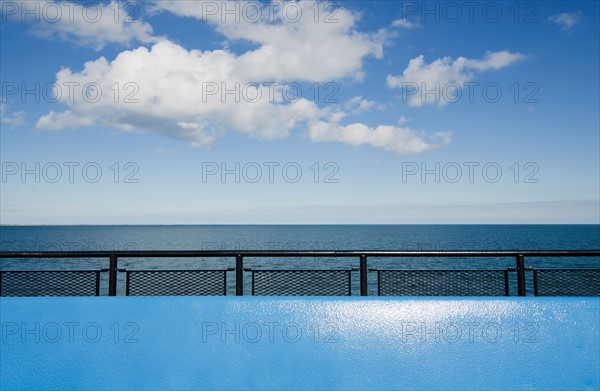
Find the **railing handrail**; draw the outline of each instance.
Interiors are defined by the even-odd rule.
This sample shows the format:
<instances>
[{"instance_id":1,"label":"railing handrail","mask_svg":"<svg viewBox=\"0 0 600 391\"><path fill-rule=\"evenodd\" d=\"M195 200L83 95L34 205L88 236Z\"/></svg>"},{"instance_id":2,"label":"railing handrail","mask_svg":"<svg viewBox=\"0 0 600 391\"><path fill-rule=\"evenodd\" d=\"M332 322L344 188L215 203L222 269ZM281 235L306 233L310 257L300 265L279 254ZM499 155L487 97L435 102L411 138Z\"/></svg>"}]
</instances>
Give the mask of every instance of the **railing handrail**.
<instances>
[{"instance_id":1,"label":"railing handrail","mask_svg":"<svg viewBox=\"0 0 600 391\"><path fill-rule=\"evenodd\" d=\"M358 270L360 274L360 294L365 297L368 293L367 281L368 266L366 261L370 257L511 257L516 259L516 267L512 270L517 272L517 280L518 296L526 296L526 282L525 273L528 268L525 265L525 257L533 257L600 256L600 250L452 250L236 250L201 250L125 251L121 251L0 251L0 258L109 258L109 266L106 270L109 274L109 296L115 296L117 291L117 276L119 271L118 264L118 258L154 258L185 257L189 258L230 257L235 258L236 265L234 269L236 274L236 295L243 295L243 289L244 258L269 257L338 257L343 258L358 257L360 262Z\"/></svg>"},{"instance_id":2,"label":"railing handrail","mask_svg":"<svg viewBox=\"0 0 600 391\"><path fill-rule=\"evenodd\" d=\"M531 256L548 257L575 256L600 256L600 249L595 250L157 250L149 250L83 251L0 251L0 258L103 258L113 256L121 258L154 257L160 258L171 257L234 257L238 256L249 257L309 257L313 256L324 257L359 257L363 255L369 257L501 257Z\"/></svg>"}]
</instances>

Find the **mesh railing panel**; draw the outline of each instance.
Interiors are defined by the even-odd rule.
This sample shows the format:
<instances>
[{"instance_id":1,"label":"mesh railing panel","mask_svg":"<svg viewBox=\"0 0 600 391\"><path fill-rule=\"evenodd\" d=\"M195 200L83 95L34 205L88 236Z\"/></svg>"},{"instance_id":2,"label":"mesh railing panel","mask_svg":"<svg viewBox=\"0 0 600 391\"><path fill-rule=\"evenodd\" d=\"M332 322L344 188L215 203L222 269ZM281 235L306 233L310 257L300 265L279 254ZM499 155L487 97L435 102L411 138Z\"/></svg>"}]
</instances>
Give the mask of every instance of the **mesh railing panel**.
<instances>
[{"instance_id":1,"label":"mesh railing panel","mask_svg":"<svg viewBox=\"0 0 600 391\"><path fill-rule=\"evenodd\" d=\"M378 270L379 290L379 296L503 296L508 295L508 271L504 270Z\"/></svg>"},{"instance_id":2,"label":"mesh railing panel","mask_svg":"<svg viewBox=\"0 0 600 391\"><path fill-rule=\"evenodd\" d=\"M347 296L351 295L351 270L252 270L252 294L262 296Z\"/></svg>"},{"instance_id":3,"label":"mesh railing panel","mask_svg":"<svg viewBox=\"0 0 600 391\"><path fill-rule=\"evenodd\" d=\"M131 296L219 296L226 295L226 270L143 270L135 271L127 271L126 295Z\"/></svg>"},{"instance_id":4,"label":"mesh railing panel","mask_svg":"<svg viewBox=\"0 0 600 391\"><path fill-rule=\"evenodd\" d=\"M600 268L595 269L534 269L534 294L537 296L600 296Z\"/></svg>"},{"instance_id":5,"label":"mesh railing panel","mask_svg":"<svg viewBox=\"0 0 600 391\"><path fill-rule=\"evenodd\" d=\"M2 271L0 274L0 296L7 297L55 296L99 296L99 281L100 271Z\"/></svg>"}]
</instances>

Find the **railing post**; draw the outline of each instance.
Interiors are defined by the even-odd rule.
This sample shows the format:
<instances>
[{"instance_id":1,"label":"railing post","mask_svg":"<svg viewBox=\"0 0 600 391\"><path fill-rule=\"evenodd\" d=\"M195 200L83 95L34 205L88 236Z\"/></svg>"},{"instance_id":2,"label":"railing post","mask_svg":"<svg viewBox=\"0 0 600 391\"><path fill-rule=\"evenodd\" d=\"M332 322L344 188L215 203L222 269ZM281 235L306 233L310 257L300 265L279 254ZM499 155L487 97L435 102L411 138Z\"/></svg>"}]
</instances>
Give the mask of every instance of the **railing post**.
<instances>
[{"instance_id":1,"label":"railing post","mask_svg":"<svg viewBox=\"0 0 600 391\"><path fill-rule=\"evenodd\" d=\"M238 296L242 296L243 294L243 257L241 254L237 254L239 255L236 255L236 295Z\"/></svg>"},{"instance_id":2,"label":"railing post","mask_svg":"<svg viewBox=\"0 0 600 391\"><path fill-rule=\"evenodd\" d=\"M117 257L115 254L111 254L110 256L109 275L109 293L108 291L109 296L116 296L117 278Z\"/></svg>"},{"instance_id":3,"label":"railing post","mask_svg":"<svg viewBox=\"0 0 600 391\"><path fill-rule=\"evenodd\" d=\"M368 294L367 279L367 256L363 254L363 255L360 256L360 295L363 296L367 296Z\"/></svg>"},{"instance_id":4,"label":"railing post","mask_svg":"<svg viewBox=\"0 0 600 391\"><path fill-rule=\"evenodd\" d=\"M525 273L524 259L524 255L520 254L516 256L517 285L518 283L518 295L521 296L526 296Z\"/></svg>"}]
</instances>

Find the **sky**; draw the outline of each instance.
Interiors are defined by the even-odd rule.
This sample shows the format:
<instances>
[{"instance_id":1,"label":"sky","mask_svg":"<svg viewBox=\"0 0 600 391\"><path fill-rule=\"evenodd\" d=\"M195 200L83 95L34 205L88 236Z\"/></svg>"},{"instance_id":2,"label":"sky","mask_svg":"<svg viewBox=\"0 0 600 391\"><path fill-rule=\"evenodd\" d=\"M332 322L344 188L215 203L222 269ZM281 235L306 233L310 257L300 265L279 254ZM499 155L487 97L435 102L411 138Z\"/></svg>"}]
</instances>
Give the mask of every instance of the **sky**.
<instances>
[{"instance_id":1,"label":"sky","mask_svg":"<svg viewBox=\"0 0 600 391\"><path fill-rule=\"evenodd\" d=\"M599 2L554 2L277 1L117 1L0 1L0 151L1 157L0 224L439 224L600 223L600 100Z\"/></svg>"}]
</instances>

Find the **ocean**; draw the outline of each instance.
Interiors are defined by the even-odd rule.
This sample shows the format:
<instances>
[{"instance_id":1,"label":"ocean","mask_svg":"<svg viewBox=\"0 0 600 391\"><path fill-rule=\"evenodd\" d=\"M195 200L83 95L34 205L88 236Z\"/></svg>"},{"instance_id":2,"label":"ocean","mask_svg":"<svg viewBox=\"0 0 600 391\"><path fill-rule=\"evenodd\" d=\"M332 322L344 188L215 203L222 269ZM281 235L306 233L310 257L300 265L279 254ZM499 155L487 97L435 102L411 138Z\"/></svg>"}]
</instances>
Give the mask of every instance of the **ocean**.
<instances>
[{"instance_id":1,"label":"ocean","mask_svg":"<svg viewBox=\"0 0 600 391\"><path fill-rule=\"evenodd\" d=\"M462 250L567 249L592 249L600 247L600 225L161 225L121 226L0 226L0 240L3 251L138 250L272 250L340 250L344 249L387 250L445 250L458 249Z\"/></svg>"}]
</instances>

